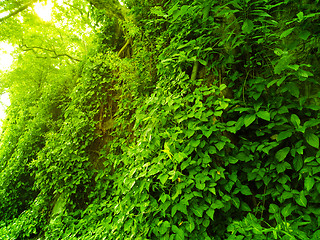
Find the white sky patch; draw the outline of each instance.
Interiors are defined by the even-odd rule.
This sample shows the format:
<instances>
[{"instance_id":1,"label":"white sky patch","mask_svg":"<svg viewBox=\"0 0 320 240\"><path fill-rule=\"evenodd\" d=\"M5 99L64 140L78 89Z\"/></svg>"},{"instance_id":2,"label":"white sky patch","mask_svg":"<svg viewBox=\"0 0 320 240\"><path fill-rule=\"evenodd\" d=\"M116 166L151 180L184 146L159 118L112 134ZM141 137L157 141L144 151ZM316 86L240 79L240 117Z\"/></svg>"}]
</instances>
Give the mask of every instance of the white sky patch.
<instances>
[{"instance_id":1,"label":"white sky patch","mask_svg":"<svg viewBox=\"0 0 320 240\"><path fill-rule=\"evenodd\" d=\"M51 21L52 18L51 13L52 15L53 2L52 4L51 0L47 0L47 2L46 4L42 2L36 3L34 5L34 10L40 18L44 21Z\"/></svg>"},{"instance_id":2,"label":"white sky patch","mask_svg":"<svg viewBox=\"0 0 320 240\"><path fill-rule=\"evenodd\" d=\"M7 11L8 12L4 12L0 13L0 18L3 18L7 16L8 14L9 16L9 12Z\"/></svg>"},{"instance_id":3,"label":"white sky patch","mask_svg":"<svg viewBox=\"0 0 320 240\"><path fill-rule=\"evenodd\" d=\"M12 45L5 42L0 42L0 71L4 71L9 70L13 62L13 58L11 54L14 50L14 48Z\"/></svg>"}]
</instances>

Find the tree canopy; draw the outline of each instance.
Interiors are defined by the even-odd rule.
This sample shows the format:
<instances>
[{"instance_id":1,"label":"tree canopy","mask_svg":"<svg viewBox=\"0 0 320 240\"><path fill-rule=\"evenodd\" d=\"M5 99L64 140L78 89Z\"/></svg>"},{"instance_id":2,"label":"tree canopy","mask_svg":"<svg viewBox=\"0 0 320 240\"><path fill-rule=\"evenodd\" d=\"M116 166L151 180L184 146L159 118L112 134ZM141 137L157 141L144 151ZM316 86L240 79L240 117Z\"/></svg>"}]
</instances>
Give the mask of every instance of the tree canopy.
<instances>
[{"instance_id":1,"label":"tree canopy","mask_svg":"<svg viewBox=\"0 0 320 240\"><path fill-rule=\"evenodd\" d=\"M34 10L35 0L10 0L0 2L0 41L6 41L15 46L15 60L10 71L0 72L0 92L8 91L11 101L0 137L0 238L11 239L247 239L320 239L320 209L320 152L319 148L320 126L319 36L320 23L319 0L297 2L293 0L126 0L122 6L118 0L78 0L66 1L52 0L52 21L43 21Z\"/></svg>"}]
</instances>

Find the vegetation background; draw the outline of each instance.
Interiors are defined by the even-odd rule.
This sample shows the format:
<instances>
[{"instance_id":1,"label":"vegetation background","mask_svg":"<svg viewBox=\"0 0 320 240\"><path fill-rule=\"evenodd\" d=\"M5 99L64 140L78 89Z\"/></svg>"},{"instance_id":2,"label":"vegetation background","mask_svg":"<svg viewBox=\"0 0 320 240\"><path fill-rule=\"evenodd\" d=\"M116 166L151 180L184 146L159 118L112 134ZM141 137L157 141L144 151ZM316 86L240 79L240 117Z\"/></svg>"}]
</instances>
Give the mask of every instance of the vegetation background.
<instances>
[{"instance_id":1,"label":"vegetation background","mask_svg":"<svg viewBox=\"0 0 320 240\"><path fill-rule=\"evenodd\" d=\"M319 128L320 90L319 82L320 36L320 0L126 0L122 6L117 0L91 0L53 1L52 21L44 21L35 14L33 7L37 1L11 0L0 2L0 40L16 46L16 59L10 71L1 72L0 90L10 94L11 105L7 109L7 115L2 126L0 149L0 239L254 239L320 239L320 174Z\"/></svg>"}]
</instances>

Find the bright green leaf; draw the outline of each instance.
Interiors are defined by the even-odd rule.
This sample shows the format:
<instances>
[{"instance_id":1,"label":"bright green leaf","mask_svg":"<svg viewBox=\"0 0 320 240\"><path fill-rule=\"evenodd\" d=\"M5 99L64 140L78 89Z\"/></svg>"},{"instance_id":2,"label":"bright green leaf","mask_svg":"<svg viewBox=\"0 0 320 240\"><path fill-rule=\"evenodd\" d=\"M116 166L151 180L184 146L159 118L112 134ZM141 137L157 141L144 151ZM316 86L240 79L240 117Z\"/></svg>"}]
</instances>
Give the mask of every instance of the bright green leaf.
<instances>
[{"instance_id":1,"label":"bright green leaf","mask_svg":"<svg viewBox=\"0 0 320 240\"><path fill-rule=\"evenodd\" d=\"M162 223L160 228L159 231L161 235L165 234L168 230L170 226L170 223L167 221L166 221Z\"/></svg>"},{"instance_id":2,"label":"bright green leaf","mask_svg":"<svg viewBox=\"0 0 320 240\"><path fill-rule=\"evenodd\" d=\"M290 129L291 130L284 131L279 133L277 137L277 141L281 141L288 138L292 136L292 130Z\"/></svg>"},{"instance_id":3,"label":"bright green leaf","mask_svg":"<svg viewBox=\"0 0 320 240\"><path fill-rule=\"evenodd\" d=\"M293 210L291 203L290 203L286 205L281 211L282 216L285 218L289 216L290 216L290 215Z\"/></svg>"},{"instance_id":4,"label":"bright green leaf","mask_svg":"<svg viewBox=\"0 0 320 240\"><path fill-rule=\"evenodd\" d=\"M279 207L275 204L270 204L269 209L269 213L277 213L279 209Z\"/></svg>"},{"instance_id":5,"label":"bright green leaf","mask_svg":"<svg viewBox=\"0 0 320 240\"><path fill-rule=\"evenodd\" d=\"M275 155L276 159L280 162L284 160L288 154L290 150L290 148L288 147L286 147L278 151Z\"/></svg>"},{"instance_id":6,"label":"bright green leaf","mask_svg":"<svg viewBox=\"0 0 320 240\"><path fill-rule=\"evenodd\" d=\"M184 240L184 234L183 230L179 228L175 225L172 226L172 231L176 234L176 238L174 239L179 240Z\"/></svg>"},{"instance_id":7,"label":"bright green leaf","mask_svg":"<svg viewBox=\"0 0 320 240\"><path fill-rule=\"evenodd\" d=\"M246 127L247 127L252 124L255 120L256 119L256 115L254 114L250 115L246 115L244 119L244 123Z\"/></svg>"},{"instance_id":8,"label":"bright green leaf","mask_svg":"<svg viewBox=\"0 0 320 240\"><path fill-rule=\"evenodd\" d=\"M313 187L315 183L315 181L314 177L307 177L305 180L304 184L307 191L310 191Z\"/></svg>"},{"instance_id":9,"label":"bright green leaf","mask_svg":"<svg viewBox=\"0 0 320 240\"><path fill-rule=\"evenodd\" d=\"M195 148L200 144L200 140L191 140L190 143L191 146Z\"/></svg>"},{"instance_id":10,"label":"bright green leaf","mask_svg":"<svg viewBox=\"0 0 320 240\"><path fill-rule=\"evenodd\" d=\"M257 115L258 117L267 121L270 121L270 113L266 111L261 111L257 112Z\"/></svg>"},{"instance_id":11,"label":"bright green leaf","mask_svg":"<svg viewBox=\"0 0 320 240\"><path fill-rule=\"evenodd\" d=\"M215 219L213 218L214 216L214 212L215 212L214 208L210 207L206 212L207 215L213 220Z\"/></svg>"},{"instance_id":12,"label":"bright green leaf","mask_svg":"<svg viewBox=\"0 0 320 240\"><path fill-rule=\"evenodd\" d=\"M291 121L296 128L298 128L300 125L300 121L299 117L295 114L292 114L291 117Z\"/></svg>"},{"instance_id":13,"label":"bright green leaf","mask_svg":"<svg viewBox=\"0 0 320 240\"><path fill-rule=\"evenodd\" d=\"M303 166L303 160L301 156L302 155L296 155L294 159L293 160L293 166L296 171L299 171Z\"/></svg>"},{"instance_id":14,"label":"bright green leaf","mask_svg":"<svg viewBox=\"0 0 320 240\"><path fill-rule=\"evenodd\" d=\"M168 174L162 174L158 177L160 181L163 185L164 185L167 180L169 176Z\"/></svg>"},{"instance_id":15,"label":"bright green leaf","mask_svg":"<svg viewBox=\"0 0 320 240\"><path fill-rule=\"evenodd\" d=\"M301 21L302 21L304 17L304 13L303 12L299 12L297 15L297 16L300 22Z\"/></svg>"},{"instance_id":16,"label":"bright green leaf","mask_svg":"<svg viewBox=\"0 0 320 240\"><path fill-rule=\"evenodd\" d=\"M202 209L198 207L199 208L192 208L193 213L197 216L200 217L202 217L203 213L203 209Z\"/></svg>"},{"instance_id":17,"label":"bright green leaf","mask_svg":"<svg viewBox=\"0 0 320 240\"><path fill-rule=\"evenodd\" d=\"M187 231L191 233L195 228L195 225L193 220L191 219L189 219L189 221L185 223L185 227Z\"/></svg>"},{"instance_id":18,"label":"bright green leaf","mask_svg":"<svg viewBox=\"0 0 320 240\"><path fill-rule=\"evenodd\" d=\"M295 28L295 27L288 29L286 31L282 32L281 36L280 34L280 39L284 38L291 34Z\"/></svg>"},{"instance_id":19,"label":"bright green leaf","mask_svg":"<svg viewBox=\"0 0 320 240\"><path fill-rule=\"evenodd\" d=\"M247 185L242 185L240 191L242 194L247 195L252 195L252 193L250 189Z\"/></svg>"},{"instance_id":20,"label":"bright green leaf","mask_svg":"<svg viewBox=\"0 0 320 240\"><path fill-rule=\"evenodd\" d=\"M297 204L299 204L301 206L306 207L307 205L307 200L303 191L301 191L299 195L300 196L297 196L295 200L296 200Z\"/></svg>"},{"instance_id":21,"label":"bright green leaf","mask_svg":"<svg viewBox=\"0 0 320 240\"><path fill-rule=\"evenodd\" d=\"M318 149L319 147L319 137L312 133L306 133L306 137L305 135L307 143L313 147Z\"/></svg>"}]
</instances>

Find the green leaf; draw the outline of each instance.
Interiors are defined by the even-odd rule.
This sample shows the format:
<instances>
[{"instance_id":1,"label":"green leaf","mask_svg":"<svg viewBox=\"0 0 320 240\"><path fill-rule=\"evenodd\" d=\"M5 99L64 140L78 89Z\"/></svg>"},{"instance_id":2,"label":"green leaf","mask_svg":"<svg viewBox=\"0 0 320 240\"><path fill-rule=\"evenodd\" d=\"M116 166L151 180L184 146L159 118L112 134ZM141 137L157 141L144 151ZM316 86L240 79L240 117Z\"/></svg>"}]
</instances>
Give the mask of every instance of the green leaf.
<instances>
[{"instance_id":1,"label":"green leaf","mask_svg":"<svg viewBox=\"0 0 320 240\"><path fill-rule=\"evenodd\" d=\"M257 114L258 117L267 121L270 121L270 113L266 111L259 111Z\"/></svg>"},{"instance_id":2,"label":"green leaf","mask_svg":"<svg viewBox=\"0 0 320 240\"><path fill-rule=\"evenodd\" d=\"M224 205L222 201L218 200L217 199L214 203L213 205L212 203L212 207L216 209L220 209L224 207Z\"/></svg>"},{"instance_id":3,"label":"green leaf","mask_svg":"<svg viewBox=\"0 0 320 240\"><path fill-rule=\"evenodd\" d=\"M201 217L202 217L203 213L203 209L199 208L200 207L196 208L195 207L193 208L192 209L193 212L196 216Z\"/></svg>"},{"instance_id":4,"label":"green leaf","mask_svg":"<svg viewBox=\"0 0 320 240\"><path fill-rule=\"evenodd\" d=\"M275 204L270 204L269 209L269 213L277 213L279 209L279 207Z\"/></svg>"},{"instance_id":5,"label":"green leaf","mask_svg":"<svg viewBox=\"0 0 320 240\"><path fill-rule=\"evenodd\" d=\"M278 134L277 139L277 141L281 141L292 136L292 130L290 129L291 130L284 131Z\"/></svg>"},{"instance_id":6,"label":"green leaf","mask_svg":"<svg viewBox=\"0 0 320 240\"><path fill-rule=\"evenodd\" d=\"M256 115L254 114L250 115L246 115L244 119L244 123L246 127L247 127L252 124L255 120L256 119Z\"/></svg>"},{"instance_id":7,"label":"green leaf","mask_svg":"<svg viewBox=\"0 0 320 240\"><path fill-rule=\"evenodd\" d=\"M295 200L296 200L297 204L299 204L301 206L306 207L307 205L307 200L303 191L301 191L299 195L300 196L297 196Z\"/></svg>"},{"instance_id":8,"label":"green leaf","mask_svg":"<svg viewBox=\"0 0 320 240\"><path fill-rule=\"evenodd\" d=\"M284 38L291 34L295 28L295 27L288 29L285 31L280 35L280 39Z\"/></svg>"},{"instance_id":9,"label":"green leaf","mask_svg":"<svg viewBox=\"0 0 320 240\"><path fill-rule=\"evenodd\" d=\"M162 174L158 177L160 181L163 185L164 185L167 180L169 176L168 174Z\"/></svg>"},{"instance_id":10,"label":"green leaf","mask_svg":"<svg viewBox=\"0 0 320 240\"><path fill-rule=\"evenodd\" d=\"M278 159L279 162L283 161L286 157L290 150L290 148L288 147L286 147L278 151L275 155L276 159Z\"/></svg>"},{"instance_id":11,"label":"green leaf","mask_svg":"<svg viewBox=\"0 0 320 240\"><path fill-rule=\"evenodd\" d=\"M252 211L250 207L246 202L242 201L240 206L240 210L250 212Z\"/></svg>"},{"instance_id":12,"label":"green leaf","mask_svg":"<svg viewBox=\"0 0 320 240\"><path fill-rule=\"evenodd\" d=\"M162 223L160 228L159 231L161 235L165 234L170 226L170 223L167 221L166 221Z\"/></svg>"},{"instance_id":13,"label":"green leaf","mask_svg":"<svg viewBox=\"0 0 320 240\"><path fill-rule=\"evenodd\" d=\"M303 160L301 156L302 155L296 155L296 156L293 160L293 166L296 171L299 171L303 166Z\"/></svg>"},{"instance_id":14,"label":"green leaf","mask_svg":"<svg viewBox=\"0 0 320 240\"><path fill-rule=\"evenodd\" d=\"M175 225L172 226L172 231L176 234L176 238L174 239L180 240L184 240L184 234L183 230L179 228Z\"/></svg>"},{"instance_id":15,"label":"green leaf","mask_svg":"<svg viewBox=\"0 0 320 240\"><path fill-rule=\"evenodd\" d=\"M214 220L213 217L214 217L215 209L212 207L210 207L206 212L207 215L213 220Z\"/></svg>"},{"instance_id":16,"label":"green leaf","mask_svg":"<svg viewBox=\"0 0 320 240\"><path fill-rule=\"evenodd\" d=\"M300 91L298 86L297 85L297 84L290 82L292 83L288 83L286 87L287 87L288 90L291 95L297 98L299 98L300 94Z\"/></svg>"},{"instance_id":17,"label":"green leaf","mask_svg":"<svg viewBox=\"0 0 320 240\"><path fill-rule=\"evenodd\" d=\"M252 21L253 20L247 19L246 19L242 27L243 32L247 34L248 34L254 29L254 25Z\"/></svg>"},{"instance_id":18,"label":"green leaf","mask_svg":"<svg viewBox=\"0 0 320 240\"><path fill-rule=\"evenodd\" d=\"M287 162L280 162L282 163L278 163L276 166L276 169L278 173L281 173L288 169L291 169L291 165Z\"/></svg>"},{"instance_id":19,"label":"green leaf","mask_svg":"<svg viewBox=\"0 0 320 240\"><path fill-rule=\"evenodd\" d=\"M286 69L287 69L287 68L291 61L291 56L289 55L285 55L281 57L281 58L276 65L274 69L274 73L277 74L279 74ZM279 85L281 84L277 83L279 87Z\"/></svg>"},{"instance_id":20,"label":"green leaf","mask_svg":"<svg viewBox=\"0 0 320 240\"><path fill-rule=\"evenodd\" d=\"M311 72L303 70L304 69L299 69L297 73L298 73L298 76L301 76L303 78L308 78L309 76L313 76L313 74Z\"/></svg>"},{"instance_id":21,"label":"green leaf","mask_svg":"<svg viewBox=\"0 0 320 240\"><path fill-rule=\"evenodd\" d=\"M312 133L306 133L306 137L305 135L307 143L313 147L318 149L319 147L319 137Z\"/></svg>"},{"instance_id":22,"label":"green leaf","mask_svg":"<svg viewBox=\"0 0 320 240\"><path fill-rule=\"evenodd\" d=\"M296 71L299 69L300 65L295 64L293 65L288 65L288 68L292 69Z\"/></svg>"},{"instance_id":23,"label":"green leaf","mask_svg":"<svg viewBox=\"0 0 320 240\"><path fill-rule=\"evenodd\" d=\"M174 155L174 159L179 163L183 161L186 157L186 154L182 152L178 152L180 153L175 153Z\"/></svg>"},{"instance_id":24,"label":"green leaf","mask_svg":"<svg viewBox=\"0 0 320 240\"><path fill-rule=\"evenodd\" d=\"M200 59L197 60L203 65L206 66L207 64L208 63L204 60Z\"/></svg>"},{"instance_id":25,"label":"green leaf","mask_svg":"<svg viewBox=\"0 0 320 240\"><path fill-rule=\"evenodd\" d=\"M225 145L225 142L221 142L223 141L216 143L215 146L220 152L224 147Z\"/></svg>"},{"instance_id":26,"label":"green leaf","mask_svg":"<svg viewBox=\"0 0 320 240\"><path fill-rule=\"evenodd\" d=\"M281 211L282 216L285 218L291 215L291 213L293 210L291 203L290 203L286 205Z\"/></svg>"},{"instance_id":27,"label":"green leaf","mask_svg":"<svg viewBox=\"0 0 320 240\"><path fill-rule=\"evenodd\" d=\"M302 21L304 17L304 13L303 12L299 12L297 15L297 16L300 22L301 21Z\"/></svg>"},{"instance_id":28,"label":"green leaf","mask_svg":"<svg viewBox=\"0 0 320 240\"><path fill-rule=\"evenodd\" d=\"M190 143L191 146L195 148L200 144L200 140L191 140Z\"/></svg>"},{"instance_id":29,"label":"green leaf","mask_svg":"<svg viewBox=\"0 0 320 240\"><path fill-rule=\"evenodd\" d=\"M303 40L307 40L308 38L311 34L309 31L305 30L303 32L302 30L299 34L299 38Z\"/></svg>"},{"instance_id":30,"label":"green leaf","mask_svg":"<svg viewBox=\"0 0 320 240\"><path fill-rule=\"evenodd\" d=\"M315 183L315 179L312 177L307 177L305 180L304 184L307 191L310 191L313 187Z\"/></svg>"},{"instance_id":31,"label":"green leaf","mask_svg":"<svg viewBox=\"0 0 320 240\"><path fill-rule=\"evenodd\" d=\"M293 125L297 128L300 126L300 121L299 117L295 114L292 114L291 117L291 121Z\"/></svg>"},{"instance_id":32,"label":"green leaf","mask_svg":"<svg viewBox=\"0 0 320 240\"><path fill-rule=\"evenodd\" d=\"M185 227L187 231L191 233L195 228L195 225L193 221L189 219L189 221L185 223Z\"/></svg>"},{"instance_id":33,"label":"green leaf","mask_svg":"<svg viewBox=\"0 0 320 240\"><path fill-rule=\"evenodd\" d=\"M248 196L248 195L252 195L252 193L249 187L245 185L242 185L240 191L241 193Z\"/></svg>"}]
</instances>

